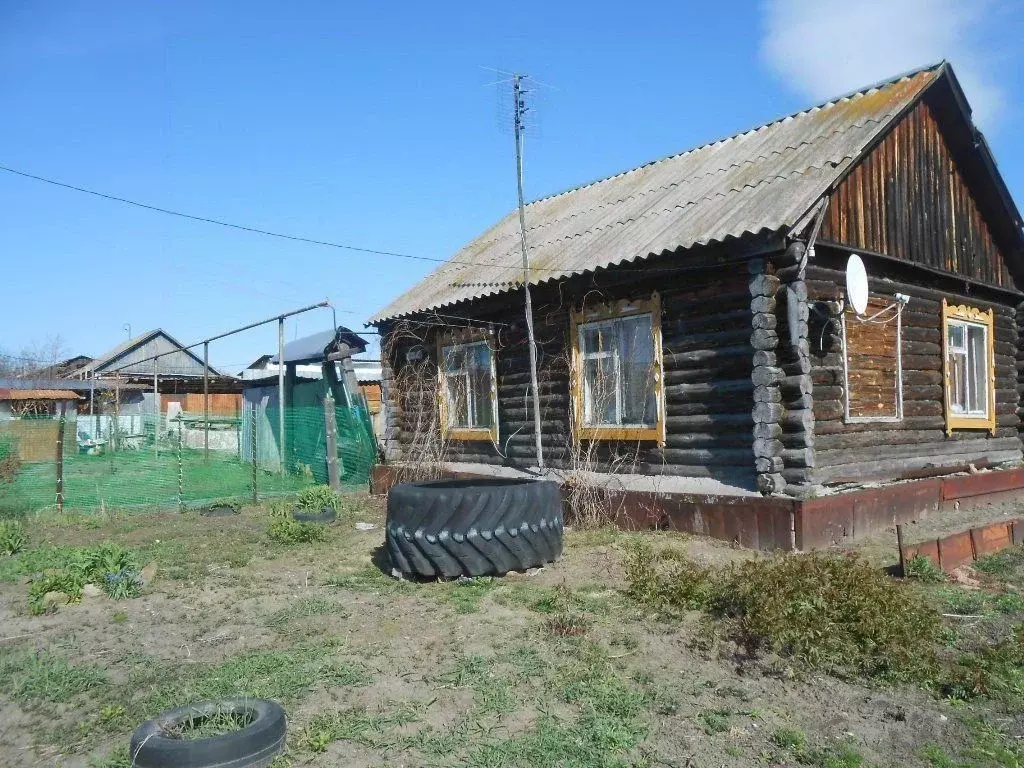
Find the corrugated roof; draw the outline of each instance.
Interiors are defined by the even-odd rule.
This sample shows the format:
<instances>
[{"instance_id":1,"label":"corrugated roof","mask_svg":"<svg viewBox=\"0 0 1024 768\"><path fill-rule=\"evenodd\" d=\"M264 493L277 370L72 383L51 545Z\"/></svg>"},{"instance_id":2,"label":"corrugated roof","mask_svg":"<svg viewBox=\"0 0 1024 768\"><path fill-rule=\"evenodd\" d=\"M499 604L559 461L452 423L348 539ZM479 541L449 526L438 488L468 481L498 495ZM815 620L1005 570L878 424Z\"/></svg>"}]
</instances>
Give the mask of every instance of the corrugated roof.
<instances>
[{"instance_id":1,"label":"corrugated roof","mask_svg":"<svg viewBox=\"0 0 1024 768\"><path fill-rule=\"evenodd\" d=\"M532 285L682 249L756 234L786 231L800 220L873 141L942 73L944 63L918 70L753 129L530 204L525 208ZM369 320L376 323L510 290L520 285L522 272L517 211L514 211Z\"/></svg>"},{"instance_id":2,"label":"corrugated roof","mask_svg":"<svg viewBox=\"0 0 1024 768\"><path fill-rule=\"evenodd\" d=\"M87 378L94 371L96 376L109 375L129 366L121 358L125 357L132 351L162 336L170 346L178 348L183 355L195 362L197 367L201 370L203 363L202 359L191 350L184 349L181 343L160 327L136 336L97 357L91 362L68 373L69 377ZM147 353L140 364L150 363L149 371L120 371L125 375L151 375L153 367ZM209 365L210 375L221 377L225 375L211 365ZM180 371L165 371L166 375L173 376ZM176 352L168 352L163 359ZM117 361L119 365L111 365ZM110 366L110 371L104 370Z\"/></svg>"},{"instance_id":3,"label":"corrugated roof","mask_svg":"<svg viewBox=\"0 0 1024 768\"><path fill-rule=\"evenodd\" d=\"M0 391L0 400L14 401L27 400L74 400L83 399L78 393L69 390L49 389L17 389L15 390L3 388Z\"/></svg>"}]
</instances>

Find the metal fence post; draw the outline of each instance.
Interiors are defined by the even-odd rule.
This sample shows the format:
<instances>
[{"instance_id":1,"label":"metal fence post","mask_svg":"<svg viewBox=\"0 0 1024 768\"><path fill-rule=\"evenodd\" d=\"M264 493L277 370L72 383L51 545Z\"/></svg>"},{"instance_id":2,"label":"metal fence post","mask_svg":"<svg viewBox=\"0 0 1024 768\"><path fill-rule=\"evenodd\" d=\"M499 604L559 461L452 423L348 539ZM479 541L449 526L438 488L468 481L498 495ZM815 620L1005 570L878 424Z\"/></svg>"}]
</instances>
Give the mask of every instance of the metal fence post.
<instances>
[{"instance_id":1,"label":"metal fence post","mask_svg":"<svg viewBox=\"0 0 1024 768\"><path fill-rule=\"evenodd\" d=\"M258 504L257 464L257 410L254 406L251 411L252 415L251 424L251 449L252 471L252 496L253 504Z\"/></svg>"},{"instance_id":2,"label":"metal fence post","mask_svg":"<svg viewBox=\"0 0 1024 768\"><path fill-rule=\"evenodd\" d=\"M60 415L58 425L58 431L56 447L56 506L58 513L62 513L64 508L64 481L63 472L64 462L63 460L64 432L66 424L66 403L62 401L60 407Z\"/></svg>"},{"instance_id":3,"label":"metal fence post","mask_svg":"<svg viewBox=\"0 0 1024 768\"><path fill-rule=\"evenodd\" d=\"M182 513L185 511L183 495L183 467L182 444L182 420L179 412L177 428L177 452L178 474L178 496L179 512Z\"/></svg>"},{"instance_id":4,"label":"metal fence post","mask_svg":"<svg viewBox=\"0 0 1024 768\"><path fill-rule=\"evenodd\" d=\"M325 424L326 446L326 460L330 487L335 491L340 491L340 475L338 457L338 449L335 401L329 392L323 402Z\"/></svg>"}]
</instances>

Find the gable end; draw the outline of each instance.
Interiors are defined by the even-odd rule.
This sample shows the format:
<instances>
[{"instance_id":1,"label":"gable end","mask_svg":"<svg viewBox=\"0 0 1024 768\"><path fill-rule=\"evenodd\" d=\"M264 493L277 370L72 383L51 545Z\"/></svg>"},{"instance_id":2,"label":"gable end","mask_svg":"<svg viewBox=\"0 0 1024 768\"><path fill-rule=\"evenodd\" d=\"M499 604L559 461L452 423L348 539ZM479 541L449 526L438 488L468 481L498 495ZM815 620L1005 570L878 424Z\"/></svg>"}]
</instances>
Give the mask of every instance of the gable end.
<instances>
[{"instance_id":1,"label":"gable end","mask_svg":"<svg viewBox=\"0 0 1024 768\"><path fill-rule=\"evenodd\" d=\"M1009 267L1013 245L1006 245L1007 238L996 235L1007 230L1004 213L985 196L985 178L962 147L947 123L957 121L950 110L942 109L942 90L918 101L851 170L832 193L820 239L869 251L962 276L994 286L1014 289L1015 283Z\"/></svg>"}]
</instances>

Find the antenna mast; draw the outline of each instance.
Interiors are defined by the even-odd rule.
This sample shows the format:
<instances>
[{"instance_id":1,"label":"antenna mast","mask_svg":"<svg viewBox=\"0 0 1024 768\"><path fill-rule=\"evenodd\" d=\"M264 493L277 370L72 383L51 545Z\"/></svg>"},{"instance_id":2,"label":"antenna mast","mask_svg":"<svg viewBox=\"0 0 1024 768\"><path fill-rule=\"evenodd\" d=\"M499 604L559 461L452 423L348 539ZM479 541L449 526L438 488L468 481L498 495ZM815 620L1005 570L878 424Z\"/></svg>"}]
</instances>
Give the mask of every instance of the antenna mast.
<instances>
[{"instance_id":1,"label":"antenna mast","mask_svg":"<svg viewBox=\"0 0 1024 768\"><path fill-rule=\"evenodd\" d=\"M523 187L523 173L522 150L523 117L527 109L521 85L523 75L516 73L513 77L514 117L514 135L515 139L519 222L520 226L520 236L523 264L523 282L525 302L525 315L529 348L530 376L534 421L536 458L539 469L544 470L544 463L541 438L541 421L537 366L537 352L534 334L533 314L530 287L530 272L526 236Z\"/></svg>"}]
</instances>

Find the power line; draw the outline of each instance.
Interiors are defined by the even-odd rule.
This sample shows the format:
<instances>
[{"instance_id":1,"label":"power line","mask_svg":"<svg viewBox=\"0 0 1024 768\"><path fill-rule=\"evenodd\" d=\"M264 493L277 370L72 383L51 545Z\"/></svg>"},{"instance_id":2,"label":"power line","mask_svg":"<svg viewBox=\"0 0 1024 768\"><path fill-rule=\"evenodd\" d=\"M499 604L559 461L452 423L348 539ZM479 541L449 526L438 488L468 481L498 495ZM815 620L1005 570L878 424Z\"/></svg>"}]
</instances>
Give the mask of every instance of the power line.
<instances>
[{"instance_id":1,"label":"power line","mask_svg":"<svg viewBox=\"0 0 1024 768\"><path fill-rule=\"evenodd\" d=\"M449 261L445 259L368 248L359 246L338 243L297 235L288 234L230 222L210 217L196 215L161 207L119 196L105 193L23 171L6 166L0 166L0 170L22 177L109 200L172 216L287 240L371 254L442 263Z\"/></svg>"},{"instance_id":2,"label":"power line","mask_svg":"<svg viewBox=\"0 0 1024 768\"><path fill-rule=\"evenodd\" d=\"M171 216L246 232L291 241L375 255L388 256L434 263L495 268L514 272L518 268L513 265L470 261L453 258L449 259L375 249L264 229L247 225L234 223L211 217L186 213L94 190L19 170L5 165L0 165L0 170L21 177L108 200ZM620 273L631 272L650 274L675 272L679 270L679 266L661 267L627 267L620 265L612 264L603 268ZM530 265L530 271L556 273L568 278L575 276L571 269Z\"/></svg>"}]
</instances>

